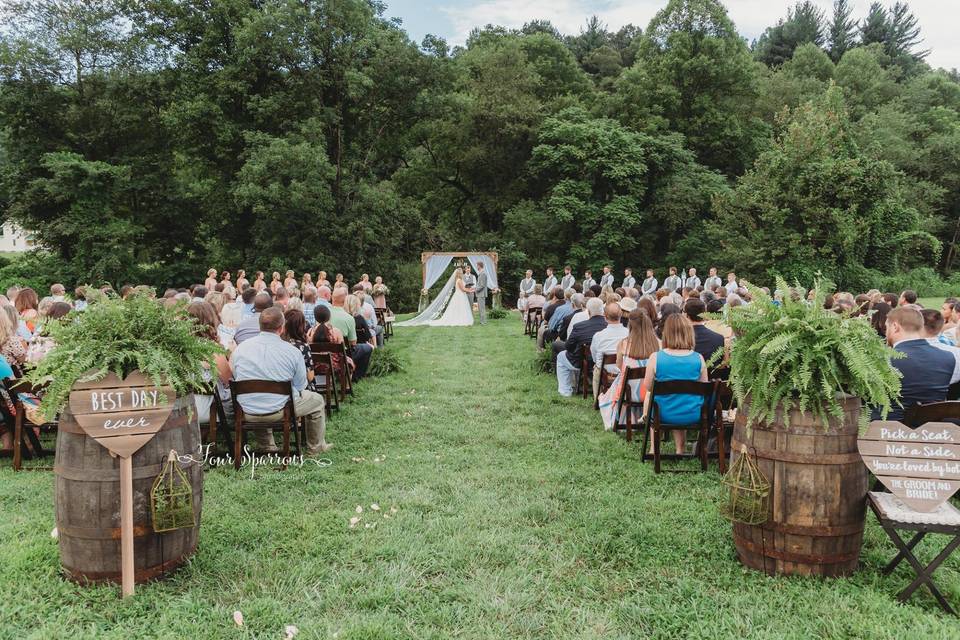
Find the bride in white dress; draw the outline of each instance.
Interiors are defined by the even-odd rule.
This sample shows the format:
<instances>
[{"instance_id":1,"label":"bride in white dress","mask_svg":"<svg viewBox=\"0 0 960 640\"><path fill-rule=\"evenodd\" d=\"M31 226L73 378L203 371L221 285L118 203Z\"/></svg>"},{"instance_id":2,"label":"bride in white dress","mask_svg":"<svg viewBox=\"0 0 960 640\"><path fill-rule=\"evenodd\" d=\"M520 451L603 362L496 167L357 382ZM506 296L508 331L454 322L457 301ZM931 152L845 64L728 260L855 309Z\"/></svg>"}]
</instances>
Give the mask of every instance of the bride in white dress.
<instances>
[{"instance_id":1,"label":"bride in white dress","mask_svg":"<svg viewBox=\"0 0 960 640\"><path fill-rule=\"evenodd\" d=\"M467 294L468 290L464 282L462 269L457 268L448 280L446 284L438 295L427 308L415 317L395 325L399 327L420 326L470 326L474 324L473 310ZM446 307L441 306L446 302Z\"/></svg>"},{"instance_id":2,"label":"bride in white dress","mask_svg":"<svg viewBox=\"0 0 960 640\"><path fill-rule=\"evenodd\" d=\"M454 271L455 286L450 300L441 317L430 321L429 326L469 326L474 324L473 310L467 294L467 288L463 280L463 270L459 268Z\"/></svg>"}]
</instances>

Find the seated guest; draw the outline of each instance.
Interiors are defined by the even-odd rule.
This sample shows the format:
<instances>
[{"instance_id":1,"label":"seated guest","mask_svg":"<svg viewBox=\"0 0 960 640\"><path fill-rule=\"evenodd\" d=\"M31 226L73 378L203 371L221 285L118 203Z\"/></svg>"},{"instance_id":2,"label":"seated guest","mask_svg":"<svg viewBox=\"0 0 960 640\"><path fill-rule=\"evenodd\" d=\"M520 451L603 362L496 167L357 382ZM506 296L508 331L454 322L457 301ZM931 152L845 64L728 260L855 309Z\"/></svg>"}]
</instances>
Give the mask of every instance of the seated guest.
<instances>
[{"instance_id":1,"label":"seated guest","mask_svg":"<svg viewBox=\"0 0 960 640\"><path fill-rule=\"evenodd\" d=\"M191 292L191 302L203 302L208 292L215 290L212 288L209 289L202 285L195 285ZM124 295L123 289L121 289L121 297L125 298L134 289L130 286L130 290Z\"/></svg>"},{"instance_id":2,"label":"seated guest","mask_svg":"<svg viewBox=\"0 0 960 640\"><path fill-rule=\"evenodd\" d=\"M564 291L564 303L559 305L554 311L548 324L550 330L556 335L561 335L561 326L567 318L573 314L574 310L571 300L575 292L572 288Z\"/></svg>"},{"instance_id":3,"label":"seated guest","mask_svg":"<svg viewBox=\"0 0 960 640\"><path fill-rule=\"evenodd\" d=\"M908 307L898 307L887 314L886 331L886 342L907 357L892 360L891 365L901 373L901 395L887 416L887 420L902 420L906 408L919 404L944 401L956 368L956 361L953 355L931 344L925 339L923 315L918 311ZM880 419L880 410L874 407L871 419Z\"/></svg>"},{"instance_id":4,"label":"seated guest","mask_svg":"<svg viewBox=\"0 0 960 640\"><path fill-rule=\"evenodd\" d=\"M307 388L313 390L314 372L314 365L311 350L308 344L306 319L300 310L289 309L284 312L285 331L283 336L285 341L297 348L304 360L308 384Z\"/></svg>"},{"instance_id":5,"label":"seated guest","mask_svg":"<svg viewBox=\"0 0 960 640\"><path fill-rule=\"evenodd\" d=\"M571 307L571 311L557 329L558 333L552 344L551 353L553 365L555 365L558 354L566 350L566 346L565 341L569 335L570 327L574 318L578 317L581 313L586 317L586 299L582 293L573 293L572 289L566 290L570 294L569 304Z\"/></svg>"},{"instance_id":6,"label":"seated guest","mask_svg":"<svg viewBox=\"0 0 960 640\"><path fill-rule=\"evenodd\" d=\"M960 301L954 297L948 297L941 306L941 313L944 320L944 326L941 332L942 338L949 344L956 346L958 343L957 327L960 322L960 313L955 312L954 309Z\"/></svg>"},{"instance_id":7,"label":"seated guest","mask_svg":"<svg viewBox=\"0 0 960 640\"><path fill-rule=\"evenodd\" d=\"M942 329L944 322L941 312L931 309L924 309L921 313L924 323L924 336L931 345L951 354L956 359L956 367L950 383L952 385L960 381L960 348L945 343L942 339Z\"/></svg>"},{"instance_id":8,"label":"seated guest","mask_svg":"<svg viewBox=\"0 0 960 640\"><path fill-rule=\"evenodd\" d=\"M893 293L883 293L882 296L883 301L890 305L891 309L896 308L899 302L899 296Z\"/></svg>"},{"instance_id":9,"label":"seated guest","mask_svg":"<svg viewBox=\"0 0 960 640\"><path fill-rule=\"evenodd\" d=\"M330 325L331 313L331 307L317 305L314 310L316 323L307 335L309 344L325 345L330 343L335 344L342 344L344 339L340 331ZM331 352L331 358L335 372L339 375L346 369L346 376L351 376L354 366L352 361L339 352ZM327 375L322 364L318 359L314 364L316 375L321 376Z\"/></svg>"},{"instance_id":10,"label":"seated guest","mask_svg":"<svg viewBox=\"0 0 960 640\"><path fill-rule=\"evenodd\" d=\"M911 305L916 304L918 297L917 292L910 290L904 290L901 294L898 301L898 306L903 306L909 304Z\"/></svg>"},{"instance_id":11,"label":"seated guest","mask_svg":"<svg viewBox=\"0 0 960 640\"><path fill-rule=\"evenodd\" d=\"M4 305L0 312L0 354L10 365L21 365L26 361L27 353L27 343L17 332L17 316L15 308L10 305Z\"/></svg>"},{"instance_id":12,"label":"seated guest","mask_svg":"<svg viewBox=\"0 0 960 640\"><path fill-rule=\"evenodd\" d=\"M258 293L258 290L252 287L249 287L242 291L241 296L242 305L241 308L241 321L254 315L254 299Z\"/></svg>"},{"instance_id":13,"label":"seated guest","mask_svg":"<svg viewBox=\"0 0 960 640\"><path fill-rule=\"evenodd\" d=\"M64 285L57 283L50 286L50 298L55 302L66 302L65 289Z\"/></svg>"},{"instance_id":14,"label":"seated guest","mask_svg":"<svg viewBox=\"0 0 960 640\"><path fill-rule=\"evenodd\" d=\"M570 397L574 394L576 379L581 367L582 361L581 349L583 345L590 345L594 335L606 328L607 323L603 315L604 310L602 301L598 298L591 298L587 303L587 311L589 315L589 319L580 323L572 330L565 342L565 350L559 353L556 360L556 371L558 383L558 391L561 396ZM589 384L585 379L582 384Z\"/></svg>"},{"instance_id":15,"label":"seated guest","mask_svg":"<svg viewBox=\"0 0 960 640\"><path fill-rule=\"evenodd\" d=\"M694 350L702 356L705 361L709 362L718 351L724 352L725 348L725 341L724 336L708 328L702 315L706 310L702 301L697 298L690 298L684 306L684 312L694 328L695 344ZM727 358L725 353L714 362L712 366L718 366Z\"/></svg>"},{"instance_id":16,"label":"seated guest","mask_svg":"<svg viewBox=\"0 0 960 640\"><path fill-rule=\"evenodd\" d=\"M647 363L644 384L646 392L644 408L644 415L649 416L651 392L656 382L683 380L707 382L708 378L708 371L703 357L694 350L695 342L693 327L687 318L679 313L673 313L667 317L662 330L662 349L651 355ZM658 408L661 423L676 424L692 424L699 421L704 398L698 395L682 394L655 397ZM685 449L685 432L681 430L672 430L676 453L683 453Z\"/></svg>"},{"instance_id":17,"label":"seated guest","mask_svg":"<svg viewBox=\"0 0 960 640\"><path fill-rule=\"evenodd\" d=\"M615 355L620 344L628 335L628 330L621 322L622 309L617 302L608 302L604 309L604 315L607 325L604 329L594 335L590 344L591 355L594 365L592 380L593 396L597 398L602 373L601 368L604 354ZM615 376L619 371L615 365L608 365L606 372Z\"/></svg>"},{"instance_id":18,"label":"seated guest","mask_svg":"<svg viewBox=\"0 0 960 640\"><path fill-rule=\"evenodd\" d=\"M358 296L351 294L346 297L344 309L353 317L355 323L355 327L358 343L365 343L375 347L375 337L368 324L361 312L362 307Z\"/></svg>"},{"instance_id":19,"label":"seated guest","mask_svg":"<svg viewBox=\"0 0 960 640\"><path fill-rule=\"evenodd\" d=\"M74 308L78 311L82 311L86 309L88 304L86 297L86 287L82 286L77 286L74 291Z\"/></svg>"},{"instance_id":20,"label":"seated guest","mask_svg":"<svg viewBox=\"0 0 960 640\"><path fill-rule=\"evenodd\" d=\"M231 401L229 387L232 374L228 357L221 353L214 355L216 371L212 373L207 362L202 363L204 379L210 383L211 391L218 394L222 403L228 407ZM206 302L190 303L186 311L196 322L197 334L203 338L214 341L219 342L217 328L221 322L213 306ZM210 416L214 398L212 394L195 394L194 399L200 424L209 424Z\"/></svg>"},{"instance_id":21,"label":"seated guest","mask_svg":"<svg viewBox=\"0 0 960 640\"><path fill-rule=\"evenodd\" d=\"M681 310L679 306L671 302L664 302L660 304L659 311L659 318L657 326L657 330L658 336L662 339L663 330L668 317L675 314L680 314Z\"/></svg>"},{"instance_id":22,"label":"seated guest","mask_svg":"<svg viewBox=\"0 0 960 640\"><path fill-rule=\"evenodd\" d=\"M527 312L534 308L542 309L546 303L546 299L543 295L542 285L536 284L533 288L533 292L527 298L527 307L526 305Z\"/></svg>"},{"instance_id":23,"label":"seated guest","mask_svg":"<svg viewBox=\"0 0 960 640\"><path fill-rule=\"evenodd\" d=\"M383 346L384 327L379 326L375 308L373 304L373 299L369 292L361 282L353 286L353 293L359 301L360 307L360 314L366 323L368 331L374 336L373 346L378 347Z\"/></svg>"},{"instance_id":24,"label":"seated guest","mask_svg":"<svg viewBox=\"0 0 960 640\"><path fill-rule=\"evenodd\" d=\"M285 310L290 301L290 290L285 287L278 287L275 293L273 302Z\"/></svg>"},{"instance_id":25,"label":"seated guest","mask_svg":"<svg viewBox=\"0 0 960 640\"><path fill-rule=\"evenodd\" d=\"M617 366L618 374L606 392L600 396L598 404L605 430L612 430L622 418L619 404L625 381L625 372L629 369L645 367L651 354L659 350L659 341L656 336L649 314L642 309L638 308L629 314L627 337L620 342L617 349ZM632 380L631 385L631 398L635 401L646 396L641 380ZM639 420L639 412L635 417Z\"/></svg>"},{"instance_id":26,"label":"seated guest","mask_svg":"<svg viewBox=\"0 0 960 640\"><path fill-rule=\"evenodd\" d=\"M303 305L303 312L309 327L313 327L316 322L314 312L314 308L317 302L317 288L311 285L309 285L303 288L303 297L302 301Z\"/></svg>"},{"instance_id":27,"label":"seated guest","mask_svg":"<svg viewBox=\"0 0 960 640\"><path fill-rule=\"evenodd\" d=\"M241 321L242 307L241 303L231 302L224 305L220 312L220 323L217 329L221 345L225 348L229 349L235 346L234 336Z\"/></svg>"},{"instance_id":28,"label":"seated guest","mask_svg":"<svg viewBox=\"0 0 960 640\"><path fill-rule=\"evenodd\" d=\"M733 329L721 319L711 319L704 322L704 326L710 330L721 335L726 341L730 341L733 336ZM722 312L724 307L723 300L716 298L708 303L706 307L706 312L712 314L717 314Z\"/></svg>"},{"instance_id":29,"label":"seated guest","mask_svg":"<svg viewBox=\"0 0 960 640\"><path fill-rule=\"evenodd\" d=\"M36 293L32 288L26 287L18 292L14 303L21 320L31 335L36 331L39 321L39 301Z\"/></svg>"},{"instance_id":30,"label":"seated guest","mask_svg":"<svg viewBox=\"0 0 960 640\"><path fill-rule=\"evenodd\" d=\"M332 293L332 289L326 285L322 285L317 287L317 304L323 306L331 307Z\"/></svg>"},{"instance_id":31,"label":"seated guest","mask_svg":"<svg viewBox=\"0 0 960 640\"><path fill-rule=\"evenodd\" d=\"M887 303L883 301L874 303L872 310L872 314L870 318L871 325L880 337L885 337L886 331L886 322L888 315L891 310L891 306Z\"/></svg>"},{"instance_id":32,"label":"seated guest","mask_svg":"<svg viewBox=\"0 0 960 640\"><path fill-rule=\"evenodd\" d=\"M355 364L353 375L353 380L358 381L365 376L373 349L371 345L364 341L358 341L357 328L357 321L354 317L345 307L348 294L348 289L344 286L335 288L332 295L332 303L330 324L341 332L347 345L348 354Z\"/></svg>"},{"instance_id":33,"label":"seated guest","mask_svg":"<svg viewBox=\"0 0 960 640\"><path fill-rule=\"evenodd\" d=\"M307 389L308 380L304 358L298 349L283 341L284 317L279 309L271 307L262 311L259 316L261 331L257 336L244 341L237 348L232 357L231 362L234 379L239 381L256 380L289 381L293 391L295 415L306 419L307 443L307 452L312 455L329 450L332 446L325 441L325 401L323 396ZM281 419L287 396L274 394L246 394L237 398L248 422L274 422ZM258 442L271 452L277 449L272 432L258 433Z\"/></svg>"},{"instance_id":34,"label":"seated guest","mask_svg":"<svg viewBox=\"0 0 960 640\"><path fill-rule=\"evenodd\" d=\"M585 309L588 297L591 299L595 297L591 291L589 297L582 294L575 294L572 299L573 312L565 322L566 326L561 326L561 334L568 335L570 330L579 323L589 318L589 314Z\"/></svg>"},{"instance_id":35,"label":"seated guest","mask_svg":"<svg viewBox=\"0 0 960 640\"><path fill-rule=\"evenodd\" d=\"M545 344L554 340L556 336L549 328L549 323L556 308L563 304L564 299L562 290L558 285L549 291L547 303L544 308L543 317L543 321L538 329L537 344L538 350L542 352L545 348Z\"/></svg>"},{"instance_id":36,"label":"seated guest","mask_svg":"<svg viewBox=\"0 0 960 640\"><path fill-rule=\"evenodd\" d=\"M273 301L270 295L264 291L255 295L253 303L253 314L240 322L235 331L233 337L234 342L239 345L246 340L257 336L260 332L260 316L264 310L273 307Z\"/></svg>"}]
</instances>

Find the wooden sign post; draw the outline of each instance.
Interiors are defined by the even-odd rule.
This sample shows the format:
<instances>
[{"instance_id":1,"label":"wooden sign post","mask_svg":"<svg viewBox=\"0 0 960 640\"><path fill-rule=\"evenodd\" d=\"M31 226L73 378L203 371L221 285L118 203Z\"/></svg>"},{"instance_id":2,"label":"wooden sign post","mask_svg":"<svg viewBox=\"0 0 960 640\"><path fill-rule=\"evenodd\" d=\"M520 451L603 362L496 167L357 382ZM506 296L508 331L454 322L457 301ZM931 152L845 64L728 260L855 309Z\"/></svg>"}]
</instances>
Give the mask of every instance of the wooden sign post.
<instances>
[{"instance_id":1,"label":"wooden sign post","mask_svg":"<svg viewBox=\"0 0 960 640\"><path fill-rule=\"evenodd\" d=\"M927 423L913 430L900 422L874 421L858 442L859 451L868 469L895 495L915 511L928 513L934 511L960 489L960 426L950 423Z\"/></svg>"},{"instance_id":2,"label":"wooden sign post","mask_svg":"<svg viewBox=\"0 0 960 640\"><path fill-rule=\"evenodd\" d=\"M74 385L69 400L71 413L86 434L120 458L120 486L122 594L125 598L134 594L133 495L132 455L152 439L164 424L171 412L176 395L172 387L158 387L136 370L123 380L111 373L99 381L79 382Z\"/></svg>"}]
</instances>

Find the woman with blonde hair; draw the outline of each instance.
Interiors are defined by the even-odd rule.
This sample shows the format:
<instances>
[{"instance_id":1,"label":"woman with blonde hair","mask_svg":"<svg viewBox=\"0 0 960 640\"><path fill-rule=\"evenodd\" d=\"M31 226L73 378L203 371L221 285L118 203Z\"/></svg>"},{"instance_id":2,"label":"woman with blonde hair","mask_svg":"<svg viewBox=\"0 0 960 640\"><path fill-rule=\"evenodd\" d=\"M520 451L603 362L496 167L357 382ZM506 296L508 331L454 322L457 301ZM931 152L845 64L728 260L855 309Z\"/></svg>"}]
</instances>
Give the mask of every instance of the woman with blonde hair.
<instances>
[{"instance_id":1,"label":"woman with blonde hair","mask_svg":"<svg viewBox=\"0 0 960 640\"><path fill-rule=\"evenodd\" d=\"M611 384L609 388L598 400L600 413L606 430L613 430L622 419L621 414L620 400L625 382L625 375L628 370L646 366L651 355L661 347L647 310L636 308L630 313L628 327L628 336L619 343L617 351L617 367L620 372ZM641 380L630 380L631 398L635 401L645 399L646 393Z\"/></svg>"},{"instance_id":2,"label":"woman with blonde hair","mask_svg":"<svg viewBox=\"0 0 960 640\"><path fill-rule=\"evenodd\" d=\"M304 273L302 277L301 282L300 288L305 289L309 286L313 286L312 275L309 273Z\"/></svg>"},{"instance_id":3,"label":"woman with blonde hair","mask_svg":"<svg viewBox=\"0 0 960 640\"><path fill-rule=\"evenodd\" d=\"M17 334L18 316L15 308L8 304L1 307L0 314L0 354L11 364L23 364L26 360L27 352L25 340Z\"/></svg>"},{"instance_id":4,"label":"woman with blonde hair","mask_svg":"<svg viewBox=\"0 0 960 640\"><path fill-rule=\"evenodd\" d=\"M211 291L206 294L203 301L211 304L219 316L226 301L225 297L221 292Z\"/></svg>"},{"instance_id":5,"label":"woman with blonde hair","mask_svg":"<svg viewBox=\"0 0 960 640\"><path fill-rule=\"evenodd\" d=\"M287 270L285 274L285 278L283 282L284 287L289 290L297 287L297 281L295 277L295 272L292 270Z\"/></svg>"},{"instance_id":6,"label":"woman with blonde hair","mask_svg":"<svg viewBox=\"0 0 960 640\"><path fill-rule=\"evenodd\" d=\"M252 285L254 289L258 292L262 291L267 288L263 271L257 271L255 274L255 280Z\"/></svg>"},{"instance_id":7,"label":"woman with blonde hair","mask_svg":"<svg viewBox=\"0 0 960 640\"><path fill-rule=\"evenodd\" d=\"M344 310L354 318L356 329L357 338L357 343L367 343L374 347L376 346L375 337L370 330L369 326L361 313L362 304L358 296L351 294L346 297Z\"/></svg>"},{"instance_id":8,"label":"woman with blonde hair","mask_svg":"<svg viewBox=\"0 0 960 640\"><path fill-rule=\"evenodd\" d=\"M276 294L277 290L282 286L280 273L275 270L272 274L272 280L269 286L272 293Z\"/></svg>"},{"instance_id":9,"label":"woman with blonde hair","mask_svg":"<svg viewBox=\"0 0 960 640\"><path fill-rule=\"evenodd\" d=\"M707 382L708 378L707 366L702 356L695 351L695 333L691 323L682 313L675 313L668 316L662 326L662 349L651 355L647 362L644 383L645 392L644 405L644 415L649 416L652 389L655 382L682 380ZM704 397L697 395L676 394L654 398L659 410L661 423L680 424L691 424L699 421ZM680 430L672 430L677 454L684 453L686 445L685 431Z\"/></svg>"},{"instance_id":10,"label":"woman with blonde hair","mask_svg":"<svg viewBox=\"0 0 960 640\"><path fill-rule=\"evenodd\" d=\"M217 283L217 268L210 268L207 272L207 277L205 280L204 284L207 289L212 291L215 287Z\"/></svg>"},{"instance_id":11,"label":"woman with blonde hair","mask_svg":"<svg viewBox=\"0 0 960 640\"><path fill-rule=\"evenodd\" d=\"M195 320L197 335L203 338L219 342L219 337L217 328L220 324L220 319L212 304L206 302L194 302L187 307L187 313ZM211 383L212 391L219 394L222 402L228 403L230 399L229 384L232 377L232 372L227 354L219 353L215 357L216 377L210 372L208 363L203 363L204 369L204 378ZM198 419L201 424L209 423L213 399L213 395L194 394L194 399L197 410Z\"/></svg>"},{"instance_id":12,"label":"woman with blonde hair","mask_svg":"<svg viewBox=\"0 0 960 640\"><path fill-rule=\"evenodd\" d=\"M237 290L241 291L250 284L246 277L245 270L241 269L237 271L237 277L235 285Z\"/></svg>"}]
</instances>

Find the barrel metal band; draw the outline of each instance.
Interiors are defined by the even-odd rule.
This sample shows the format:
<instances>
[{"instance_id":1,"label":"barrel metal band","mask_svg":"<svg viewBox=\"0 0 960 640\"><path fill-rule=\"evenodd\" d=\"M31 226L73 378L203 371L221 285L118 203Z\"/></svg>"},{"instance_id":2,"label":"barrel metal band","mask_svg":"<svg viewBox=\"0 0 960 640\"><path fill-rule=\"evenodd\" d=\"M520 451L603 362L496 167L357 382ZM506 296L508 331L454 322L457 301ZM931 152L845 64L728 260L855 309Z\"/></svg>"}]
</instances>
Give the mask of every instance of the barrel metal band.
<instances>
[{"instance_id":1,"label":"barrel metal band","mask_svg":"<svg viewBox=\"0 0 960 640\"><path fill-rule=\"evenodd\" d=\"M795 463L806 463L824 465L843 465L861 461L861 456L858 451L840 454L807 454L755 449L754 445L741 442L735 439L731 441L731 451L738 451L745 444L750 451L754 453L756 458Z\"/></svg>"},{"instance_id":2,"label":"barrel metal band","mask_svg":"<svg viewBox=\"0 0 960 640\"><path fill-rule=\"evenodd\" d=\"M119 481L119 469L96 469L69 467L57 464L54 467L54 472L57 477L67 480L82 482L96 482ZM133 467L133 480L156 477L162 471L163 464ZM195 459L181 465L184 472L198 463Z\"/></svg>"},{"instance_id":3,"label":"barrel metal band","mask_svg":"<svg viewBox=\"0 0 960 640\"><path fill-rule=\"evenodd\" d=\"M737 546L762 557L767 557L789 562L808 564L840 564L858 560L860 555L859 551L850 553L826 555L794 553L777 550L768 546L762 547L741 537L736 537L734 542Z\"/></svg>"}]
</instances>

